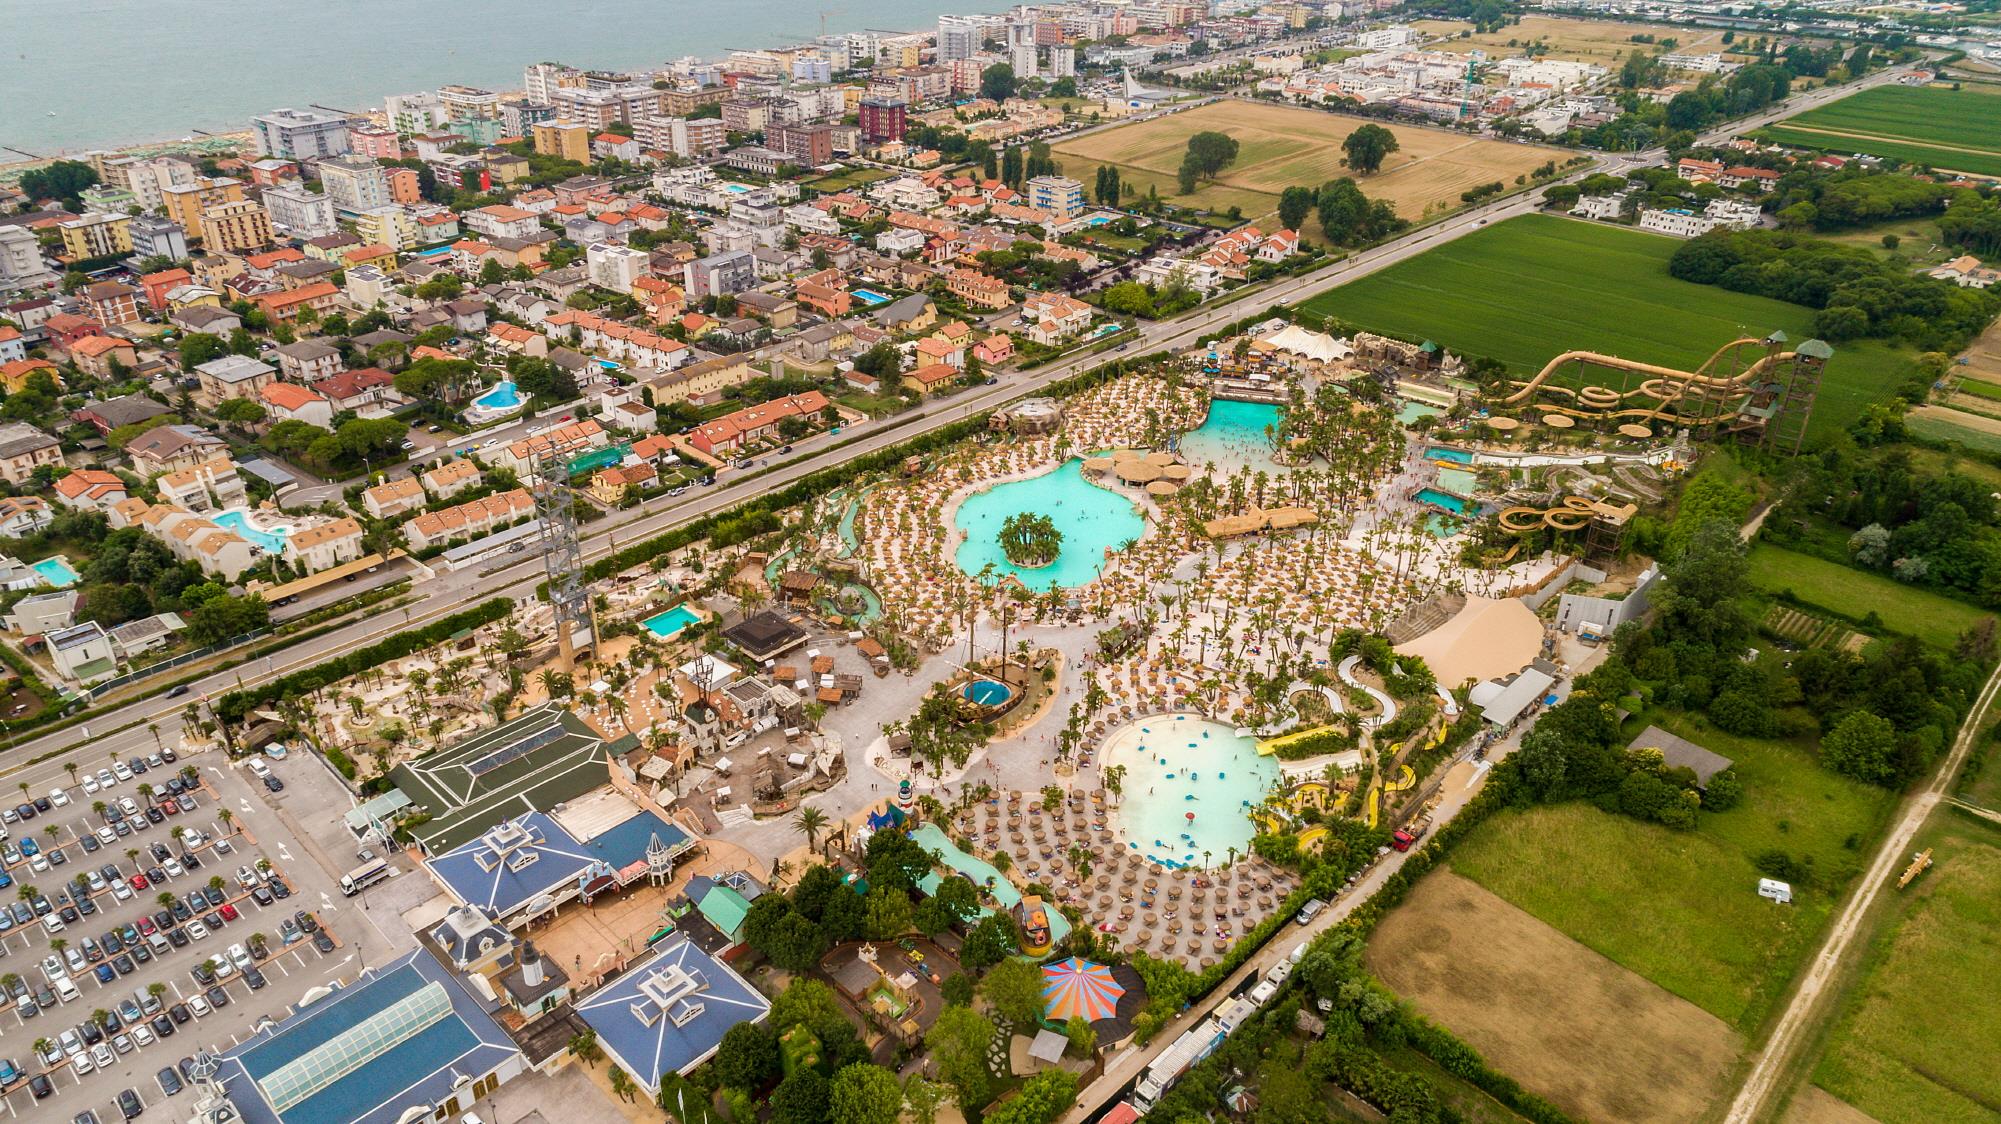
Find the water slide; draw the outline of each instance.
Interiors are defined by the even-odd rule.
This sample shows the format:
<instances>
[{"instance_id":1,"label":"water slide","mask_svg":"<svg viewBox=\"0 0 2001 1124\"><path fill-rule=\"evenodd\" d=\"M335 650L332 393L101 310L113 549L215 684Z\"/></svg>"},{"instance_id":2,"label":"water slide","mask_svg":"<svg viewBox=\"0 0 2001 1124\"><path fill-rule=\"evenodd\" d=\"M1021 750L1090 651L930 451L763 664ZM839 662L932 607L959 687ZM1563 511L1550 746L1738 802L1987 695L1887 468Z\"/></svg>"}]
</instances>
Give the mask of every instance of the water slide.
<instances>
[{"instance_id":1,"label":"water slide","mask_svg":"<svg viewBox=\"0 0 2001 1124\"><path fill-rule=\"evenodd\" d=\"M1560 504L1547 509L1523 505L1504 508L1497 515L1502 529L1511 533L1521 534L1545 528L1568 532L1583 529L1600 513L1628 518L1637 512L1637 505L1628 504L1619 508L1582 495L1571 495L1564 498Z\"/></svg>"},{"instance_id":2,"label":"water slide","mask_svg":"<svg viewBox=\"0 0 2001 1124\"><path fill-rule=\"evenodd\" d=\"M1766 341L1743 337L1722 346L1694 372L1588 351L1569 351L1552 358L1538 373L1499 403L1504 406L1528 403L1540 390L1568 397L1578 406L1549 405L1558 412L1596 418L1611 417L1644 422L1665 419L1688 421L1670 407L1693 392L1706 397L1748 390L1769 370L1794 358L1795 352L1767 352L1735 376L1714 375L1715 368L1742 347L1766 348ZM1571 363L1586 364L1643 376L1639 388L1621 393L1606 387L1588 386L1577 389L1545 385L1556 373ZM1656 400L1653 406L1618 409L1626 400L1641 397ZM1730 415L1719 415L1713 422L1724 422Z\"/></svg>"}]
</instances>

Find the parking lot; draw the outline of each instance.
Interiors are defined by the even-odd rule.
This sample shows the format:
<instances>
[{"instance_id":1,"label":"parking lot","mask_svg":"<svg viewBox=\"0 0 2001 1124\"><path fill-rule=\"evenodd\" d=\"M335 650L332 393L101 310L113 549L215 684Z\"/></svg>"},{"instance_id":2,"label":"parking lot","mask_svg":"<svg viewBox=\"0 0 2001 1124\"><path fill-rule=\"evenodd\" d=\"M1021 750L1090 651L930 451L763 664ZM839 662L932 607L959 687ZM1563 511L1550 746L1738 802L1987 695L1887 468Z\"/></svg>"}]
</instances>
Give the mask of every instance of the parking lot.
<instances>
[{"instance_id":1,"label":"parking lot","mask_svg":"<svg viewBox=\"0 0 2001 1124\"><path fill-rule=\"evenodd\" d=\"M302 894L303 885L327 885L320 870L289 871L293 856L269 811L242 795L278 796L248 765L228 770L167 761L165 751L156 762L105 763L101 772L82 768L37 792L31 784L5 812L7 837L1 844L0 926L0 1114L46 1120L75 1119L88 1110L107 1123L187 1098L185 1070L199 1049L224 1050L346 972L358 952L333 932L334 902L324 890ZM276 776L319 767L316 762L258 761L255 770Z\"/></svg>"}]
</instances>

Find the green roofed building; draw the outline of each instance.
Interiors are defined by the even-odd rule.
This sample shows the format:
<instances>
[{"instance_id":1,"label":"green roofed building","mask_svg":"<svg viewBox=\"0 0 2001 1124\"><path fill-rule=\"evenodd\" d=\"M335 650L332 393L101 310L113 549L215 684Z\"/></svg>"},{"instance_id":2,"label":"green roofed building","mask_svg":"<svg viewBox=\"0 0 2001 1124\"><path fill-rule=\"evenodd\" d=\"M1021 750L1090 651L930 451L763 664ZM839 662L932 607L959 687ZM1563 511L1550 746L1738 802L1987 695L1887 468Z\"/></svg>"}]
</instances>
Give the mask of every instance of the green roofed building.
<instances>
[{"instance_id":1,"label":"green roofed building","mask_svg":"<svg viewBox=\"0 0 2001 1124\"><path fill-rule=\"evenodd\" d=\"M409 829L427 855L441 855L526 812L545 812L608 783L608 756L627 753L638 744L631 735L608 743L577 716L555 704L546 704L449 747L396 767L389 776L393 785L410 799L412 816L429 816Z\"/></svg>"}]
</instances>

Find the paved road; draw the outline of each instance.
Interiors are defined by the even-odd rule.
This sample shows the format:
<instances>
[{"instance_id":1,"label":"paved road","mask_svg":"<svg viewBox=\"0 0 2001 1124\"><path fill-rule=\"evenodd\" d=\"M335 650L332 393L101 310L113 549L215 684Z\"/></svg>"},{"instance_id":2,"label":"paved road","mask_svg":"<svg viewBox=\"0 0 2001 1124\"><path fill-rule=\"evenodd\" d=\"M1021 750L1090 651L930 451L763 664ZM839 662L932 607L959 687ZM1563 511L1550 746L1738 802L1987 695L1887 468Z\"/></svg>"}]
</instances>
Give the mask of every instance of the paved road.
<instances>
[{"instance_id":1,"label":"paved road","mask_svg":"<svg viewBox=\"0 0 2001 1124\"><path fill-rule=\"evenodd\" d=\"M1996 698L2001 692L2001 668L1997 668L1982 690L1959 731L1949 755L1923 789L1907 799L1894 826L1879 847L1854 894L1838 916L1825 941L1764 1046L1726 1116L1724 1124L1748 1124L1761 1117L1802 1042L1819 1022L1833 981L1863 933L1866 916L1882 890L1890 884L1907 861L1912 839L1952 787Z\"/></svg>"}]
</instances>

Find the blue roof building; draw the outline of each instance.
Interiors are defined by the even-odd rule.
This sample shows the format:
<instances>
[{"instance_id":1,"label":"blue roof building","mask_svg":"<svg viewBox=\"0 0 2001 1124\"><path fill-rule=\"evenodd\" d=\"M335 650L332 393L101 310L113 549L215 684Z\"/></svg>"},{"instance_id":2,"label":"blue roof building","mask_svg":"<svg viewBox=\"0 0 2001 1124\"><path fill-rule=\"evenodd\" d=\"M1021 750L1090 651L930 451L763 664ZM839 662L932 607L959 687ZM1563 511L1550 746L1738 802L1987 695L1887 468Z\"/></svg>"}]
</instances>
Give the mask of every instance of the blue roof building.
<instances>
[{"instance_id":1,"label":"blue roof building","mask_svg":"<svg viewBox=\"0 0 2001 1124\"><path fill-rule=\"evenodd\" d=\"M739 1023L763 1021L771 1004L733 970L686 939L679 936L658 946L655 953L588 997L575 1001L575 1011L594 1029L605 1052L651 1094L656 1094L665 1073L686 1074L713 1055L727 1029Z\"/></svg>"},{"instance_id":2,"label":"blue roof building","mask_svg":"<svg viewBox=\"0 0 2001 1124\"><path fill-rule=\"evenodd\" d=\"M627 885L650 872L649 852L663 852L669 859L694 846L695 840L675 825L644 811L587 840L579 839L550 814L530 812L500 824L479 837L425 862L435 879L460 903L478 908L506 927L548 911L569 900L589 901L596 894Z\"/></svg>"},{"instance_id":3,"label":"blue roof building","mask_svg":"<svg viewBox=\"0 0 2001 1124\"><path fill-rule=\"evenodd\" d=\"M413 1109L460 1111L525 1069L526 1063L513 1041L456 976L420 949L364 974L359 980L303 1005L282 1021L224 1054L217 1076L245 1124L393 1124Z\"/></svg>"}]
</instances>

